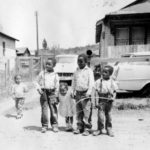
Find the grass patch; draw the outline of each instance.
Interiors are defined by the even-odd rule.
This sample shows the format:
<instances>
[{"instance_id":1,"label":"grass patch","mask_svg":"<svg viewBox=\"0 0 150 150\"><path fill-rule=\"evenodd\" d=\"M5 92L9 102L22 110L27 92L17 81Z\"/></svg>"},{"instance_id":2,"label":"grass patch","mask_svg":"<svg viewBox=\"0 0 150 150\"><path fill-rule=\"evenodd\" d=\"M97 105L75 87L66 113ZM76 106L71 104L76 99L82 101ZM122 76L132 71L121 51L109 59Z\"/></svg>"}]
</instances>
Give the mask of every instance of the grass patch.
<instances>
[{"instance_id":1,"label":"grass patch","mask_svg":"<svg viewBox=\"0 0 150 150\"><path fill-rule=\"evenodd\" d=\"M131 98L133 99L126 99L120 100L120 99L115 102L114 108L120 110L136 110L150 108L150 99L148 98L149 99L144 98L146 99L135 99Z\"/></svg>"}]
</instances>

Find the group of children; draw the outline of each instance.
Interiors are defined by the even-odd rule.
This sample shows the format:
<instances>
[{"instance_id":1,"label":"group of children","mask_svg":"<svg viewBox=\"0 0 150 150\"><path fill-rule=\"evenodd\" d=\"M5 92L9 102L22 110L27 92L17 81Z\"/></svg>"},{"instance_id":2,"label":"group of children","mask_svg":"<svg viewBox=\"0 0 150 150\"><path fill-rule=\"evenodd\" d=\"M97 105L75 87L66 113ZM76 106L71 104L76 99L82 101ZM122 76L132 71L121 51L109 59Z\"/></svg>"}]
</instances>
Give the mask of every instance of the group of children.
<instances>
[{"instance_id":1,"label":"group of children","mask_svg":"<svg viewBox=\"0 0 150 150\"><path fill-rule=\"evenodd\" d=\"M78 134L82 133L82 135L87 136L89 135L92 127L92 111L93 107L97 108L97 112L98 116L97 121L97 130L93 132L94 137L95 136L102 134L105 126L106 132L109 136L113 136L112 128L111 113L112 106L115 95L117 88L117 86L111 76L113 73L113 67L108 65L103 67L101 71L101 77L94 82L94 78L93 71L87 65L87 57L84 53L78 56L78 67L73 76L72 83L71 87L68 87L67 83L59 82L59 78L57 74L54 69L56 63L54 59L47 59L44 70L40 72L36 81L36 88L40 95L41 113L41 121L42 127L41 132L44 133L48 130L48 117L49 117L48 113L50 110L50 123L54 132L58 132L58 111L61 116L65 118L66 126L66 131L73 131L74 134ZM21 110L17 103L22 104L22 101L24 101L24 95L23 93L27 91L24 85L20 82L18 82L19 75L14 78L16 83L13 89L13 96L15 100L18 113L17 118L21 118L22 114L22 106L21 104ZM76 118L77 126L75 130L73 130L73 118L76 114ZM91 100L94 99L94 102ZM59 105L57 108L57 104Z\"/></svg>"}]
</instances>

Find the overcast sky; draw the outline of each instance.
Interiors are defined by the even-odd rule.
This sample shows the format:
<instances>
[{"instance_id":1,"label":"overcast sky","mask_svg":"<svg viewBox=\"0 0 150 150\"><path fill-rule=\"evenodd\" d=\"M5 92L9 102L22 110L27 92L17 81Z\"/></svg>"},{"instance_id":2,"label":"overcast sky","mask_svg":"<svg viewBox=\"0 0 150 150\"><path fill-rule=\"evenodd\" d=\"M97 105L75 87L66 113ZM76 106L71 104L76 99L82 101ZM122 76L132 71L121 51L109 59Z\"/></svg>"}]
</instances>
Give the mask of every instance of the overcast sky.
<instances>
[{"instance_id":1,"label":"overcast sky","mask_svg":"<svg viewBox=\"0 0 150 150\"><path fill-rule=\"evenodd\" d=\"M96 22L100 19L107 13L113 10L118 9L131 2L135 0L108 0L111 6L108 6L105 0L0 0L0 31L3 32L20 40L20 41L16 43L16 47L27 47L32 50L32 49L36 49L36 34L35 11L37 10L39 14L38 18L39 20L39 47L42 48L42 42L44 38L46 39L49 47L56 45L58 45L63 48L66 48L78 46L84 46L88 44L95 44L95 26Z\"/></svg>"}]
</instances>

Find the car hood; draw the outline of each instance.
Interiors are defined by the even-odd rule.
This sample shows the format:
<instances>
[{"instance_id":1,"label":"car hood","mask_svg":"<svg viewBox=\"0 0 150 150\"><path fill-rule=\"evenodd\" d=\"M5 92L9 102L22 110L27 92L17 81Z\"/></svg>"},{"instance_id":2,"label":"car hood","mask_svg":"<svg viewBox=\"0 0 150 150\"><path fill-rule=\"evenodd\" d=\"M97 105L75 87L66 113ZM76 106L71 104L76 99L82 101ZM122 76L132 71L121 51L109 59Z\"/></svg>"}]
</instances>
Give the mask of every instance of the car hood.
<instances>
[{"instance_id":1,"label":"car hood","mask_svg":"<svg viewBox=\"0 0 150 150\"><path fill-rule=\"evenodd\" d=\"M77 64L72 63L66 64L68 63L57 63L54 69L56 73L57 72L62 73L62 72L69 73L74 73L77 67Z\"/></svg>"}]
</instances>

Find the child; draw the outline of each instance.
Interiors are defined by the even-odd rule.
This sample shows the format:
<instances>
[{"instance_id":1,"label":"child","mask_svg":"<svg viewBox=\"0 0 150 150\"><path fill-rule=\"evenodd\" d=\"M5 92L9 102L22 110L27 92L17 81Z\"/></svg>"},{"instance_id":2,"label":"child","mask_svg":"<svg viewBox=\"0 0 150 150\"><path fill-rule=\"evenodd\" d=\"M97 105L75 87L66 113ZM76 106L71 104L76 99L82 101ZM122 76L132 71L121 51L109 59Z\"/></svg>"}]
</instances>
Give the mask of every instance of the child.
<instances>
[{"instance_id":1,"label":"child","mask_svg":"<svg viewBox=\"0 0 150 150\"><path fill-rule=\"evenodd\" d=\"M15 105L17 112L16 120L17 119L21 119L23 116L23 112L22 112L25 99L25 93L27 92L27 88L21 81L21 77L20 75L16 75L14 78L14 82L16 83L12 86L12 97L15 101Z\"/></svg>"},{"instance_id":2,"label":"child","mask_svg":"<svg viewBox=\"0 0 150 150\"><path fill-rule=\"evenodd\" d=\"M50 110L50 121L52 128L52 129L54 132L58 132L58 117L57 110L58 98L59 82L59 78L57 74L57 73L54 72L54 69L53 69L56 63L54 59L48 59L46 62L46 69L40 72L39 77L38 75L36 86L37 84L37 89L40 95L40 101L42 113L41 116L41 120L42 128L41 132L44 133L47 131L48 127L48 106Z\"/></svg>"},{"instance_id":3,"label":"child","mask_svg":"<svg viewBox=\"0 0 150 150\"><path fill-rule=\"evenodd\" d=\"M71 92L68 88L68 87L67 83L62 83L64 82L60 83L59 94L59 112L62 117L65 117L66 123L66 131L73 131L73 126L72 128L73 122L73 117L75 114L75 102L72 98L71 96Z\"/></svg>"},{"instance_id":4,"label":"child","mask_svg":"<svg viewBox=\"0 0 150 150\"><path fill-rule=\"evenodd\" d=\"M98 120L97 124L98 126L98 130L93 133L94 137L95 136L102 134L102 131L104 127L104 115L105 117L105 128L107 132L107 135L112 136L114 136L112 130L111 112L113 99L115 98L117 88L118 88L114 81L114 80L111 79L111 76L113 72L113 67L112 67L108 65L106 66L104 66L102 73L102 78L98 79L95 83L95 88L96 92L99 97L100 98L96 99L96 104L95 104L98 109Z\"/></svg>"},{"instance_id":5,"label":"child","mask_svg":"<svg viewBox=\"0 0 150 150\"><path fill-rule=\"evenodd\" d=\"M87 65L87 56L84 54L80 54L78 57L78 63L79 69L78 67L76 71L74 74L72 82L72 96L75 96L76 102L76 108L77 124L77 128L74 132L74 134L80 134L82 131L84 136L88 136L90 132L89 131L91 128L92 127L91 122L92 106L91 99L91 95L94 83L94 76L92 71Z\"/></svg>"}]
</instances>

